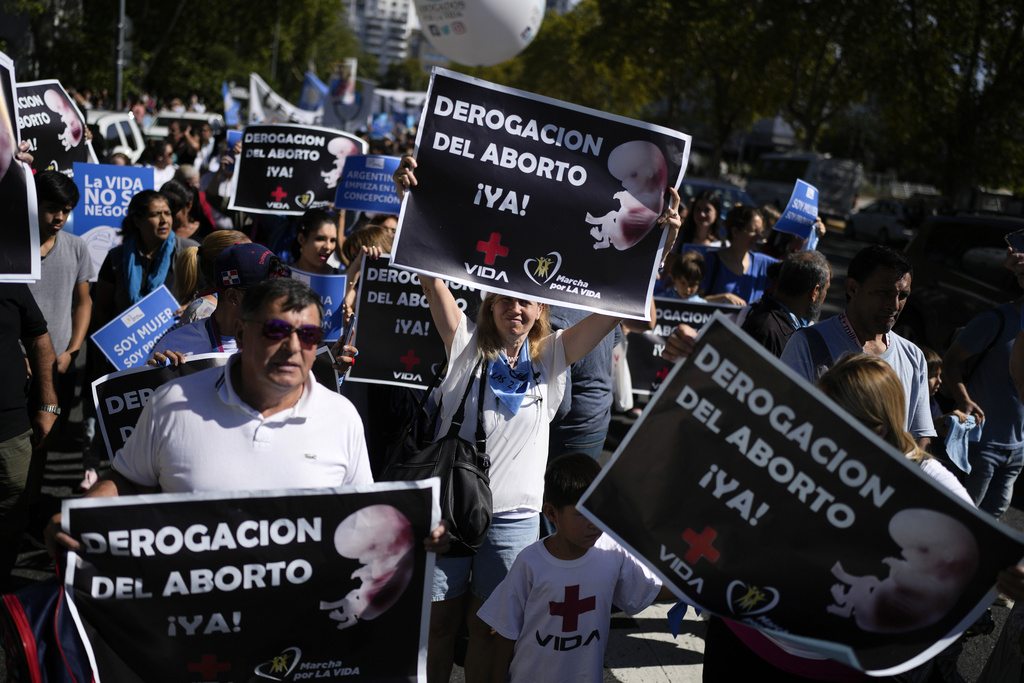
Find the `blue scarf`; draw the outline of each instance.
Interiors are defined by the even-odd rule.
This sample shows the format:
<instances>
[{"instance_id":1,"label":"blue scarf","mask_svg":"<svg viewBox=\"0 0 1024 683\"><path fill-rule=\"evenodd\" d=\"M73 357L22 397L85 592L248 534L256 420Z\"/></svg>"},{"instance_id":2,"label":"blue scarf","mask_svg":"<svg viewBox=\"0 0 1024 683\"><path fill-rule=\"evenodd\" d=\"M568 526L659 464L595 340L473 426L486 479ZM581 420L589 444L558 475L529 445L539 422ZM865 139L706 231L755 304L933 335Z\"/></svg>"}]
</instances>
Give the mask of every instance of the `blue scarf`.
<instances>
[{"instance_id":1,"label":"blue scarf","mask_svg":"<svg viewBox=\"0 0 1024 683\"><path fill-rule=\"evenodd\" d=\"M144 270L138 255L139 240L137 235L131 236L124 241L122 259L123 272L128 294L133 305L163 284L172 263L176 239L172 231L169 236L163 243L153 259L152 267L143 284Z\"/></svg>"},{"instance_id":2,"label":"blue scarf","mask_svg":"<svg viewBox=\"0 0 1024 683\"><path fill-rule=\"evenodd\" d=\"M491 362L489 366L489 381L491 389L497 398L515 415L518 411L525 397L531 370L528 340L524 342L521 348L516 368L512 369L504 351L500 352L499 358Z\"/></svg>"}]
</instances>

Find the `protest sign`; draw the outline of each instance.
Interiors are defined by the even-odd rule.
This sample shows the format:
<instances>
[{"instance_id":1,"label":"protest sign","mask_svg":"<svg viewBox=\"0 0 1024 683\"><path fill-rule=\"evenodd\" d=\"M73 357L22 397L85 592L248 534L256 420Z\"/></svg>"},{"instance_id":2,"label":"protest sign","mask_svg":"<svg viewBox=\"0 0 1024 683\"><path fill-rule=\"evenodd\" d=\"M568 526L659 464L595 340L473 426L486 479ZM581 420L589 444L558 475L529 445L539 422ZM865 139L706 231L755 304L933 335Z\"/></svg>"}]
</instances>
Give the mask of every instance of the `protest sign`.
<instances>
[{"instance_id":1,"label":"protest sign","mask_svg":"<svg viewBox=\"0 0 1024 683\"><path fill-rule=\"evenodd\" d=\"M335 360L329 345L318 347L315 357L313 365L311 370L317 382L329 389L336 392L340 392L341 379L337 371L333 367Z\"/></svg>"},{"instance_id":2,"label":"protest sign","mask_svg":"<svg viewBox=\"0 0 1024 683\"><path fill-rule=\"evenodd\" d=\"M397 214L400 210L400 203L395 193L392 175L400 163L400 158L378 155L353 155L346 159L341 181L338 186L334 204L337 208L372 212Z\"/></svg>"},{"instance_id":3,"label":"protest sign","mask_svg":"<svg viewBox=\"0 0 1024 683\"><path fill-rule=\"evenodd\" d=\"M818 236L814 226L816 220L818 216L818 192L816 188L802 180L797 179L793 192L787 205L781 216L773 226L774 230L796 235L806 240L805 249L815 249L818 241Z\"/></svg>"},{"instance_id":4,"label":"protest sign","mask_svg":"<svg viewBox=\"0 0 1024 683\"><path fill-rule=\"evenodd\" d=\"M154 367L142 364L131 369L111 373L97 379L92 384L92 393L100 428L110 459L122 447L134 430L140 414L155 390L169 381L213 367L224 366L231 353L212 353L190 356L186 362L176 366Z\"/></svg>"},{"instance_id":5,"label":"protest sign","mask_svg":"<svg viewBox=\"0 0 1024 683\"><path fill-rule=\"evenodd\" d=\"M340 336L344 326L344 317L343 304L345 299L347 278L345 274L333 275L320 275L292 268L292 277L305 283L321 298L321 302L324 308L323 325L325 332L324 340L330 342L336 341Z\"/></svg>"},{"instance_id":6,"label":"protest sign","mask_svg":"<svg viewBox=\"0 0 1024 683\"><path fill-rule=\"evenodd\" d=\"M237 160L233 178L229 209L264 214L300 215L310 208L331 209L346 157L366 152L366 142L353 135L326 128L287 124L249 125L242 133L242 155Z\"/></svg>"},{"instance_id":7,"label":"protest sign","mask_svg":"<svg viewBox=\"0 0 1024 683\"><path fill-rule=\"evenodd\" d=\"M178 683L191 680L329 680L424 681L433 555L426 552L421 541L439 521L437 479L420 482L375 484L349 488L260 492L169 494L65 500L63 510L64 529L82 542L82 550L69 554L65 579L79 631L87 643L96 683Z\"/></svg>"},{"instance_id":8,"label":"protest sign","mask_svg":"<svg viewBox=\"0 0 1024 683\"><path fill-rule=\"evenodd\" d=\"M769 633L772 637L878 675L893 675L925 662L965 630L994 599L997 570L1017 563L1024 554L1024 536L983 514L924 474L920 467L880 439L718 314L705 326L689 359L677 365L578 507L647 562L686 603Z\"/></svg>"},{"instance_id":9,"label":"protest sign","mask_svg":"<svg viewBox=\"0 0 1024 683\"><path fill-rule=\"evenodd\" d=\"M679 299L654 297L657 315L655 329L641 333L632 332L627 335L627 350L626 357L631 376L632 392L639 395L650 395L656 391L674 365L661 357L667 338L678 325L685 324L698 331L711 319L715 311L720 311L734 319L742 307L725 304L690 302Z\"/></svg>"},{"instance_id":10,"label":"protest sign","mask_svg":"<svg viewBox=\"0 0 1024 683\"><path fill-rule=\"evenodd\" d=\"M3 228L0 232L0 282L34 282L41 277L41 268L37 205L35 186L29 165L14 158L19 152L20 138L18 132L19 104L16 96L16 81L13 61L5 53L0 53L0 204L3 208Z\"/></svg>"},{"instance_id":11,"label":"protest sign","mask_svg":"<svg viewBox=\"0 0 1024 683\"><path fill-rule=\"evenodd\" d=\"M153 168L74 162L74 181L80 192L80 200L74 212L74 221L70 225L72 231L86 242L97 273L110 250L121 243L120 230L131 199L140 191L156 189Z\"/></svg>"},{"instance_id":12,"label":"protest sign","mask_svg":"<svg viewBox=\"0 0 1024 683\"><path fill-rule=\"evenodd\" d=\"M74 101L69 96L57 80L44 80L27 83L18 83L17 90L19 109L18 123L22 140L29 143L34 160L32 165L35 171L46 170L58 171L73 178L73 162L96 162L96 156L85 133L85 120Z\"/></svg>"},{"instance_id":13,"label":"protest sign","mask_svg":"<svg viewBox=\"0 0 1024 683\"><path fill-rule=\"evenodd\" d=\"M360 350L358 362L348 373L350 381L425 389L439 369L445 366L446 356L443 341L435 330L428 304L416 274L393 267L386 256L379 259L365 261L359 284L354 344ZM448 283L460 309L474 320L480 304L480 292L464 285Z\"/></svg>"},{"instance_id":14,"label":"protest sign","mask_svg":"<svg viewBox=\"0 0 1024 683\"><path fill-rule=\"evenodd\" d=\"M143 364L156 343L166 331L173 327L175 312L180 305L164 284L115 318L91 335L92 340L114 366L119 369L129 369Z\"/></svg>"},{"instance_id":15,"label":"protest sign","mask_svg":"<svg viewBox=\"0 0 1024 683\"><path fill-rule=\"evenodd\" d=\"M690 148L689 135L496 85L435 68L417 139L417 184L404 202L392 258L397 266L516 297L647 320L655 272L661 256L664 233L655 223L665 206L668 186L678 187L686 167Z\"/></svg>"}]
</instances>

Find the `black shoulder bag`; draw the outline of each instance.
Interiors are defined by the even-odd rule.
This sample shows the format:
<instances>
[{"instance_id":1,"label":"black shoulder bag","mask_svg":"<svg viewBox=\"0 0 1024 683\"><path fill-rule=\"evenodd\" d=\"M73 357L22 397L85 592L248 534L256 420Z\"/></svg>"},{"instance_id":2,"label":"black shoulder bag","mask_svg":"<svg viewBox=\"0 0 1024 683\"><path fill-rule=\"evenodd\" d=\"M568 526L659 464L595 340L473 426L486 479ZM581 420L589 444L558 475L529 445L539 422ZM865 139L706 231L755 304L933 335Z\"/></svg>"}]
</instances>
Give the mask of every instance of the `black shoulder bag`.
<instances>
[{"instance_id":1,"label":"black shoulder bag","mask_svg":"<svg viewBox=\"0 0 1024 683\"><path fill-rule=\"evenodd\" d=\"M447 434L400 461L406 439L404 435L390 455L381 477L381 481L414 481L436 476L441 480L440 497L441 517L447 524L453 540L449 556L471 556L482 545L491 524L492 516L492 499L488 473L490 462L486 452L486 440L482 421L484 389L484 377L476 377L477 365L472 372L465 391ZM459 434L465 415L465 403L474 382L479 382L476 439L475 444L462 439Z\"/></svg>"}]
</instances>

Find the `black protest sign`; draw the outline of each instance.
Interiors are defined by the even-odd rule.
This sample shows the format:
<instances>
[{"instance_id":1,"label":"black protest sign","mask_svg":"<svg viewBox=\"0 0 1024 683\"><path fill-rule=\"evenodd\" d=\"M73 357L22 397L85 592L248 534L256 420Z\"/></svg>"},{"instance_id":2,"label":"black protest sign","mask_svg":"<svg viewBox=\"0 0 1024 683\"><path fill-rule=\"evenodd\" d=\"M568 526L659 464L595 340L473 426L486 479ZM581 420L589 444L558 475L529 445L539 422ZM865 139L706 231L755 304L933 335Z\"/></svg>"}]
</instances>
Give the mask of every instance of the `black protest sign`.
<instances>
[{"instance_id":1,"label":"black protest sign","mask_svg":"<svg viewBox=\"0 0 1024 683\"><path fill-rule=\"evenodd\" d=\"M435 68L417 139L417 185L404 202L392 258L398 266L521 298L647 319L654 274L660 258L664 232L654 223L664 208L668 186L678 187L687 164L691 138L681 133L499 86Z\"/></svg>"},{"instance_id":2,"label":"black protest sign","mask_svg":"<svg viewBox=\"0 0 1024 683\"><path fill-rule=\"evenodd\" d=\"M212 353L190 356L186 362L177 366L155 367L147 365L108 374L95 380L92 385L93 396L100 428L110 459L122 447L134 430L145 404L157 388L172 380L214 367L224 366L231 353Z\"/></svg>"},{"instance_id":3,"label":"black protest sign","mask_svg":"<svg viewBox=\"0 0 1024 683\"><path fill-rule=\"evenodd\" d=\"M711 319L715 311L720 311L733 318L742 307L725 304L690 302L679 299L655 297L656 317L656 329L640 333L631 332L627 336L627 352L626 357L630 372L633 394L650 395L658 389L671 369L673 364L663 359L661 355L667 338L678 325L685 324L697 331Z\"/></svg>"},{"instance_id":4,"label":"black protest sign","mask_svg":"<svg viewBox=\"0 0 1024 683\"><path fill-rule=\"evenodd\" d=\"M333 367L335 360L329 346L325 345L318 348L311 371L316 381L323 386L335 392L340 392L340 380L338 372Z\"/></svg>"},{"instance_id":5,"label":"black protest sign","mask_svg":"<svg viewBox=\"0 0 1024 683\"><path fill-rule=\"evenodd\" d=\"M328 128L290 124L254 124L245 128L242 137L242 152L236 163L229 209L265 214L302 215L306 210L316 208L330 210L333 205L337 187L347 156L366 153L366 142L353 135Z\"/></svg>"},{"instance_id":6,"label":"black protest sign","mask_svg":"<svg viewBox=\"0 0 1024 683\"><path fill-rule=\"evenodd\" d=\"M46 170L58 171L73 178L73 163L95 162L95 155L91 153L89 142L85 134L85 121L77 106L57 80L45 80L26 83L18 83L17 90L19 109L18 123L22 140L29 143L35 171Z\"/></svg>"},{"instance_id":7,"label":"black protest sign","mask_svg":"<svg viewBox=\"0 0 1024 683\"><path fill-rule=\"evenodd\" d=\"M358 361L349 372L348 378L352 381L425 389L446 361L444 344L434 327L428 304L416 274L391 266L387 256L376 260L365 259L359 285L354 344L359 350ZM479 291L464 285L448 283L460 309L474 320L480 303Z\"/></svg>"},{"instance_id":8,"label":"black protest sign","mask_svg":"<svg viewBox=\"0 0 1024 683\"><path fill-rule=\"evenodd\" d=\"M819 652L861 670L892 675L924 662L966 629L993 599L997 571L1018 562L1024 554L1024 537L978 511L922 473L921 467L891 448L720 316L704 327L693 355L675 368L582 502L585 512L644 559L687 602Z\"/></svg>"},{"instance_id":9,"label":"black protest sign","mask_svg":"<svg viewBox=\"0 0 1024 683\"><path fill-rule=\"evenodd\" d=\"M64 526L83 546L69 556L65 580L86 635L97 683L178 683L182 681L341 680L417 681L425 674L426 623L433 562L421 543L438 520L436 480L424 482L376 484L357 488L225 493L166 494L64 501Z\"/></svg>"},{"instance_id":10,"label":"black protest sign","mask_svg":"<svg viewBox=\"0 0 1024 683\"><path fill-rule=\"evenodd\" d=\"M17 117L19 113L16 96L16 82L13 62L6 54L0 53L0 205L3 209L3 223L0 232L0 282L32 282L39 279L41 271L36 193L30 167L25 163L15 159L19 145Z\"/></svg>"}]
</instances>

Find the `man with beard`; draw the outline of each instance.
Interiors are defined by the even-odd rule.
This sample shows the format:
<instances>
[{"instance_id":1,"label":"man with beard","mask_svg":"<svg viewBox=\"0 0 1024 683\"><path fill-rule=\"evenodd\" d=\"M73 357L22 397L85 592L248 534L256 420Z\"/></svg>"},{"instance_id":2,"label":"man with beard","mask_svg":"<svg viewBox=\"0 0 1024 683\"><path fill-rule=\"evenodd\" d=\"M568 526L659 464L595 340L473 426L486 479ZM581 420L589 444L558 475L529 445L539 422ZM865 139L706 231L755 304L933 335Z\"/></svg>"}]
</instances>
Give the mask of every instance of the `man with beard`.
<instances>
[{"instance_id":1,"label":"man with beard","mask_svg":"<svg viewBox=\"0 0 1024 683\"><path fill-rule=\"evenodd\" d=\"M743 330L777 357L781 356L787 342L795 331L817 322L830 285L831 270L825 256L817 251L800 251L789 254L781 264L774 293L770 295L766 294L752 306L742 326Z\"/></svg>"},{"instance_id":2,"label":"man with beard","mask_svg":"<svg viewBox=\"0 0 1024 683\"><path fill-rule=\"evenodd\" d=\"M914 437L921 448L925 448L935 434L930 412L927 365L923 354L917 346L891 331L910 294L912 277L912 266L906 258L891 248L879 245L871 245L857 253L848 266L846 283L847 307L843 313L820 323L794 332L781 355L781 360L811 383L846 353L865 353L878 356L892 367L899 377L905 392L905 427Z\"/></svg>"}]
</instances>

